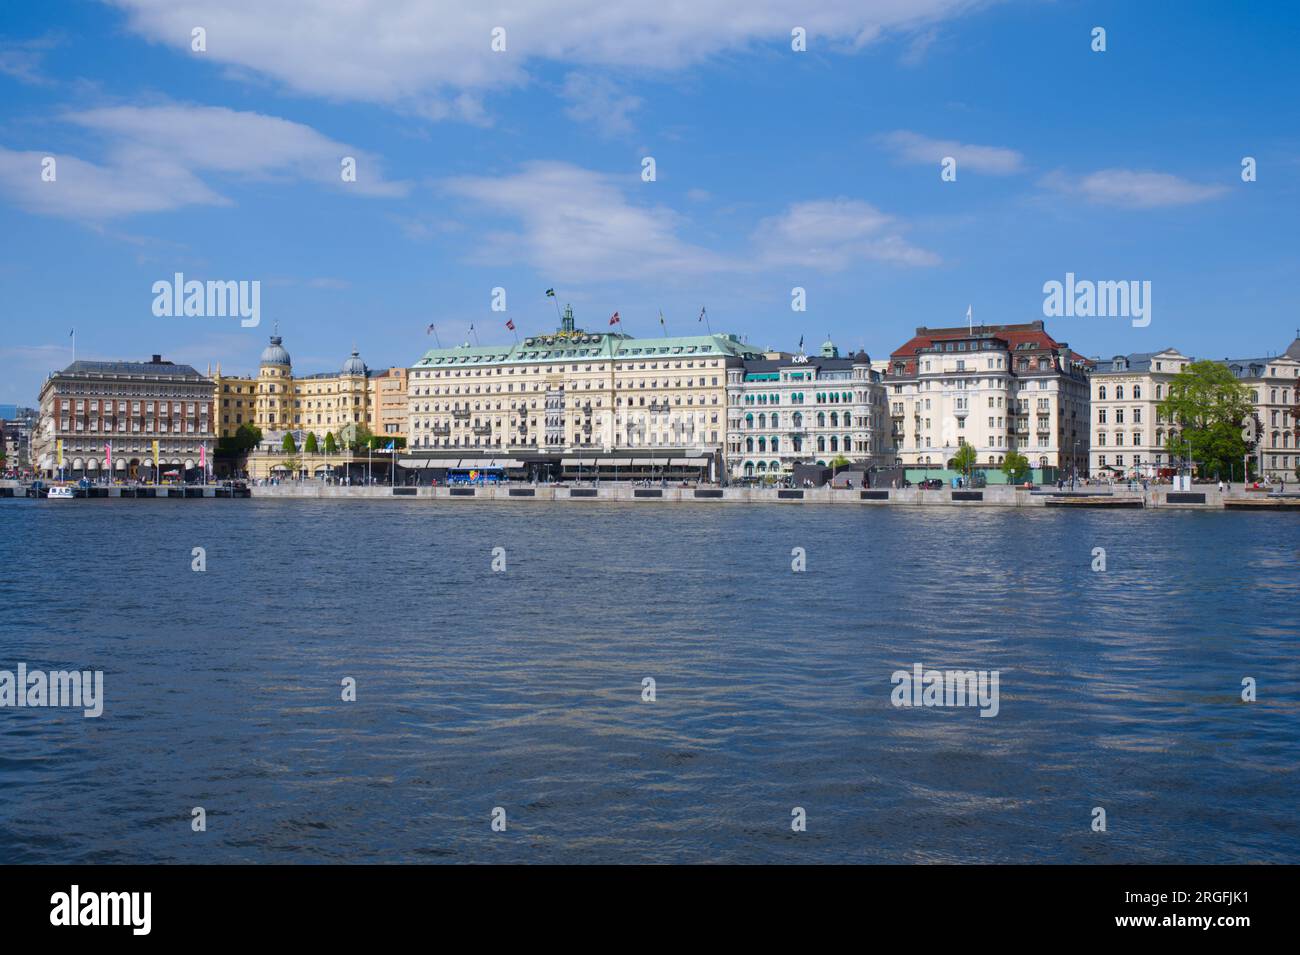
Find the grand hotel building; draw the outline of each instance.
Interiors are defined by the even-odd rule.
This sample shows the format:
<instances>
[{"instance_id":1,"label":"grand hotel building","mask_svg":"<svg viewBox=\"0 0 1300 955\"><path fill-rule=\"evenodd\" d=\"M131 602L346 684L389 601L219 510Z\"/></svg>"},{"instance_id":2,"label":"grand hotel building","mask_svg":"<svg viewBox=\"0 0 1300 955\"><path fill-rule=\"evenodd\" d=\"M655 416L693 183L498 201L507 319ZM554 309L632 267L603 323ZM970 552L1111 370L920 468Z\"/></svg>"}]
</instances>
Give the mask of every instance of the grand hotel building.
<instances>
[{"instance_id":1,"label":"grand hotel building","mask_svg":"<svg viewBox=\"0 0 1300 955\"><path fill-rule=\"evenodd\" d=\"M555 333L529 337L512 345L469 345L429 350L408 372L409 457L403 467L503 467L509 471L546 469L550 473L615 473L628 477L643 473L718 478L720 452L726 439L728 370L757 355L732 334L637 339L618 332L589 332L577 327L570 306Z\"/></svg>"}]
</instances>

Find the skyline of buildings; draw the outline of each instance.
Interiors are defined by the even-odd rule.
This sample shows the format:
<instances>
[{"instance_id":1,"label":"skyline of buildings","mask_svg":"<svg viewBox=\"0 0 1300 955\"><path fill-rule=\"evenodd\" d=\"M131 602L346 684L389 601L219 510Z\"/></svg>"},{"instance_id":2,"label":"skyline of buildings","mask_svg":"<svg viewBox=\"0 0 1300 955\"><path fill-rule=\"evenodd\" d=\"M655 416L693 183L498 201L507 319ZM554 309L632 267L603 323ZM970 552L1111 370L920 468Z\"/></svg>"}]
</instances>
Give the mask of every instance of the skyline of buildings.
<instances>
[{"instance_id":1,"label":"skyline of buildings","mask_svg":"<svg viewBox=\"0 0 1300 955\"><path fill-rule=\"evenodd\" d=\"M1166 440L1173 431L1157 409L1175 375L1195 359L1175 349L1089 359L1050 334L1044 322L917 329L915 335L880 360L863 351L844 356L829 338L816 353L758 349L733 332L641 339L616 330L593 332L581 328L569 306L554 333L521 338L510 346L469 344L429 349L408 368L370 369L355 346L336 371L297 374L278 327L261 353L257 376L198 371L155 355L145 363L79 360L48 377L40 392L40 421L30 441L35 465L52 470L62 448L66 466L91 475L104 467L105 443L113 442L112 472L135 476L158 440L161 464L187 472L212 460L218 441L253 423L264 433L255 455L259 472L286 468L273 458L285 433L293 433L300 452L307 433L316 435L321 459L301 462L307 474L330 473L334 467L323 450L327 433L346 446L364 428L395 443L416 467L500 458L516 467L621 468L627 477L648 469L713 480L789 476L797 462L826 464L841 457L862 468L944 469L962 445L974 447L976 468L997 471L1012 450L1026 455L1036 480L1079 474L1130 473L1153 478L1174 464ZM1262 430L1255 454L1262 474L1277 480L1300 466L1294 411L1300 386L1300 330L1295 340L1275 357L1221 360L1248 389Z\"/></svg>"}]
</instances>

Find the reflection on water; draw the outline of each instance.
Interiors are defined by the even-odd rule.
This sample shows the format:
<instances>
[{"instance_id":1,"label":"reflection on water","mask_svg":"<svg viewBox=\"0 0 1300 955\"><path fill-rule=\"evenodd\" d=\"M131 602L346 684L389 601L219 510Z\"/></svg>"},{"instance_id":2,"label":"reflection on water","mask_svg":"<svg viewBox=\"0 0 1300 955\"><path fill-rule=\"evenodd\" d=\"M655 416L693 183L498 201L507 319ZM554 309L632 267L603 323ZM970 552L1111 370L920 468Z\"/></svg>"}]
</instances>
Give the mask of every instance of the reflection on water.
<instances>
[{"instance_id":1,"label":"reflection on water","mask_svg":"<svg viewBox=\"0 0 1300 955\"><path fill-rule=\"evenodd\" d=\"M0 862L642 861L833 862L1300 862L1295 804L1300 666L1297 662L1300 515L786 506L254 501L11 501L0 505L0 667L105 669L105 716L92 721L61 709L0 709ZM973 709L893 708L889 674L914 664L1001 672L1000 715L988 720ZM1109 832L1090 832L1092 807L1106 807ZM1240 702L1240 681L1258 680L1259 703ZM208 832L190 832L190 809L206 808ZM508 832L490 831L492 807L507 808ZM192 547L207 548L207 573L190 571ZM1091 548L1106 547L1108 571L1091 573ZM807 573L791 573L791 548L807 549ZM793 806L807 809L808 831L790 832ZM357 703L340 702L341 680L357 679ZM641 702L643 677L656 679L657 701ZM490 571L496 546L507 548L507 571Z\"/></svg>"}]
</instances>

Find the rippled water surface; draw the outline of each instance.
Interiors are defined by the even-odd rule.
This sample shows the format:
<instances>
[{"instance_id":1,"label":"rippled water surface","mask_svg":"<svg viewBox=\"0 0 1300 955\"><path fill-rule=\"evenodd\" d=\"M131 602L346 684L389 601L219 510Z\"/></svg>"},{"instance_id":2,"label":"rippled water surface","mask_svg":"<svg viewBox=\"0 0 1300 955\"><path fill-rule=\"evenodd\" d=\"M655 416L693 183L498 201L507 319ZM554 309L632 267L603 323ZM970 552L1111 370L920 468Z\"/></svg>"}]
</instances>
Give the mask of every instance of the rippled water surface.
<instances>
[{"instance_id":1,"label":"rippled water surface","mask_svg":"<svg viewBox=\"0 0 1300 955\"><path fill-rule=\"evenodd\" d=\"M0 669L104 669L105 715L85 720L77 709L0 709L0 862L695 862L1300 862L1300 515L775 505L378 501L14 501L0 501ZM894 708L889 674L913 665L1000 671L1000 714L982 719L974 709ZM1242 678L1258 681L1258 703L1240 701ZM207 550L207 573L191 572L191 548ZM208 832L191 832L193 806L206 808ZM357 702L340 701L342 678L357 679ZM1090 831L1095 806L1107 809L1108 832ZM790 831L794 806L807 810L807 832ZM793 547L807 550L807 572L791 572ZM657 701L641 702L643 677L657 681ZM1094 547L1106 548L1107 571L1090 570ZM494 547L506 548L506 572L491 572ZM490 830L495 806L506 809L508 830Z\"/></svg>"}]
</instances>

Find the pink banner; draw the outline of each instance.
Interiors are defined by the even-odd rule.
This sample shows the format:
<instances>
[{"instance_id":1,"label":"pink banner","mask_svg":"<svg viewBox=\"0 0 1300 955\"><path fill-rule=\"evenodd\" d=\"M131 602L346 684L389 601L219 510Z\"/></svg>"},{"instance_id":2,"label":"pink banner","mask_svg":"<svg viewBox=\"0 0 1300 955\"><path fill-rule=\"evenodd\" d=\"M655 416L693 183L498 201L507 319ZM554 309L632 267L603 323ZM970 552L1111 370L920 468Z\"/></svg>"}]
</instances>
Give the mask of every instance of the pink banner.
<instances>
[{"instance_id":1,"label":"pink banner","mask_svg":"<svg viewBox=\"0 0 1300 955\"><path fill-rule=\"evenodd\" d=\"M206 445L200 445L200 467L206 472Z\"/></svg>"},{"instance_id":2,"label":"pink banner","mask_svg":"<svg viewBox=\"0 0 1300 955\"><path fill-rule=\"evenodd\" d=\"M105 444L105 467L108 473L110 479L112 476L111 449L111 442Z\"/></svg>"}]
</instances>

